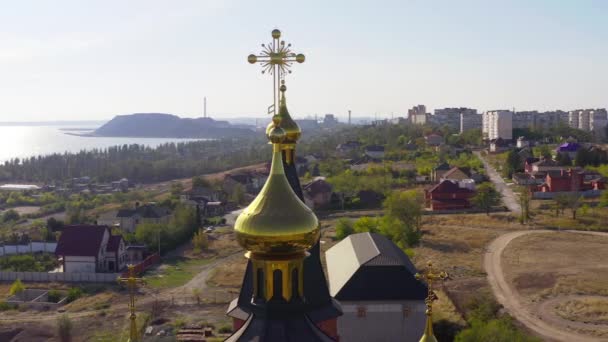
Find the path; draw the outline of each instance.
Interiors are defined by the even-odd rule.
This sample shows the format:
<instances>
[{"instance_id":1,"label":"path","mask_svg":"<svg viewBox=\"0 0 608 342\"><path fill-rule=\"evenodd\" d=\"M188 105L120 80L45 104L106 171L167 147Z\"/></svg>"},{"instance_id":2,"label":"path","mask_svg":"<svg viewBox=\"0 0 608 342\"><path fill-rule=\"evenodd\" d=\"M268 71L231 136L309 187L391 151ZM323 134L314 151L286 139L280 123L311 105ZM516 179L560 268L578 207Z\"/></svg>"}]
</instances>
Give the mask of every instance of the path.
<instances>
[{"instance_id":1,"label":"path","mask_svg":"<svg viewBox=\"0 0 608 342\"><path fill-rule=\"evenodd\" d=\"M487 274L488 281L498 302L516 319L530 329L545 339L559 341L583 341L593 342L606 341L606 339L596 338L567 331L561 329L557 326L547 323L547 319L542 319L534 315L527 310L522 303L520 295L515 290L511 288L510 284L506 281L502 267L502 254L504 250L511 241L518 237L529 234L537 234L558 233L560 232L545 230L538 230L534 231L518 231L505 234L500 236L490 243L487 248L483 263L484 268ZM567 232L583 233L597 235L608 236L608 233L568 231Z\"/></svg>"},{"instance_id":2,"label":"path","mask_svg":"<svg viewBox=\"0 0 608 342\"><path fill-rule=\"evenodd\" d=\"M480 151L474 151L473 153L481 160L483 164L487 174L490 179L494 184L497 191L502 194L502 200L506 207L512 212L516 214L521 214L521 208L516 197L514 193L501 176L494 168L486 159L482 157Z\"/></svg>"}]
</instances>

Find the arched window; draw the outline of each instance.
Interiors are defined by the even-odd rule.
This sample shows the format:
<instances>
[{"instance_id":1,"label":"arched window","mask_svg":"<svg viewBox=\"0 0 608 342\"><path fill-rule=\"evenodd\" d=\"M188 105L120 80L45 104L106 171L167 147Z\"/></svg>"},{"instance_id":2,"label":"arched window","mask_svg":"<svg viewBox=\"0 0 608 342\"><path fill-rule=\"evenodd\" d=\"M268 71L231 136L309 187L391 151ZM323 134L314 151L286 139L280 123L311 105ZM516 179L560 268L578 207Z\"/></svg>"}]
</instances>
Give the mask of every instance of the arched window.
<instances>
[{"instance_id":1,"label":"arched window","mask_svg":"<svg viewBox=\"0 0 608 342\"><path fill-rule=\"evenodd\" d=\"M281 270L275 270L273 273L273 287L274 289L273 298L279 299L283 296L282 281L282 274Z\"/></svg>"},{"instance_id":2,"label":"arched window","mask_svg":"<svg viewBox=\"0 0 608 342\"><path fill-rule=\"evenodd\" d=\"M299 298L299 274L298 269L293 269L292 272L291 282L292 292L292 297L295 298Z\"/></svg>"},{"instance_id":3,"label":"arched window","mask_svg":"<svg viewBox=\"0 0 608 342\"><path fill-rule=\"evenodd\" d=\"M264 297L264 274L262 268L258 268L257 271L257 298L259 299L263 299Z\"/></svg>"}]
</instances>

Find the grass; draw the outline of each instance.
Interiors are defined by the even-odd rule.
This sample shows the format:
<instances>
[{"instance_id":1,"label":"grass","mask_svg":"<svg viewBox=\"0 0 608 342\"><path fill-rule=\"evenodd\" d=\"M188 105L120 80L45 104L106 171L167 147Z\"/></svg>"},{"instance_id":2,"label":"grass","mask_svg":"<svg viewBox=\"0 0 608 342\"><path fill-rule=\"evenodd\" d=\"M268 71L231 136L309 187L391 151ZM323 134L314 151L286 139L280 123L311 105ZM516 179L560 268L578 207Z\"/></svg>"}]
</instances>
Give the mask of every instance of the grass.
<instances>
[{"instance_id":1,"label":"grass","mask_svg":"<svg viewBox=\"0 0 608 342\"><path fill-rule=\"evenodd\" d=\"M516 238L506 248L503 254L503 265L507 279L511 282L519 293L531 302L564 295L598 295L608 296L608 278L603 261L608 258L608 238L583 234L560 232L561 233L532 234Z\"/></svg>"},{"instance_id":2,"label":"grass","mask_svg":"<svg viewBox=\"0 0 608 342\"><path fill-rule=\"evenodd\" d=\"M241 286L243 279L247 262L246 258L238 258L226 262L221 265L213 270L206 283L211 286L217 286L238 288Z\"/></svg>"},{"instance_id":3,"label":"grass","mask_svg":"<svg viewBox=\"0 0 608 342\"><path fill-rule=\"evenodd\" d=\"M557 314L563 318L568 320L598 324L608 324L608 298L604 299L592 298L580 298L566 301L558 304L555 309Z\"/></svg>"},{"instance_id":4,"label":"grass","mask_svg":"<svg viewBox=\"0 0 608 342\"><path fill-rule=\"evenodd\" d=\"M167 260L152 272L145 276L146 284L150 287L158 289L173 288L181 286L185 284L193 278L196 274L200 272L200 268L213 260L213 258L202 259L194 258L175 257Z\"/></svg>"}]
</instances>

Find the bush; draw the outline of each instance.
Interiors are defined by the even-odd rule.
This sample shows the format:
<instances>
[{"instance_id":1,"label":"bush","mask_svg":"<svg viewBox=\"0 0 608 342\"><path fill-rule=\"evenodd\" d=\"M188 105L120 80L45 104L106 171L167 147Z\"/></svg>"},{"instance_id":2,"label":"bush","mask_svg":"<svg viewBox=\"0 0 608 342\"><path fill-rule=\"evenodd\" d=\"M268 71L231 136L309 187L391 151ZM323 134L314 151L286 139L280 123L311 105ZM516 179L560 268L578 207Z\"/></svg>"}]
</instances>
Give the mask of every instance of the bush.
<instances>
[{"instance_id":1,"label":"bush","mask_svg":"<svg viewBox=\"0 0 608 342\"><path fill-rule=\"evenodd\" d=\"M58 318L57 324L58 334L61 342L70 342L72 339L72 330L73 326L71 321L69 317L67 315L63 315Z\"/></svg>"},{"instance_id":2,"label":"bush","mask_svg":"<svg viewBox=\"0 0 608 342\"><path fill-rule=\"evenodd\" d=\"M511 318L507 316L501 318L492 320L485 322L476 319L470 320L470 328L463 330L456 336L455 341L458 342L473 342L482 341L505 342L510 342L514 341L523 342L532 342L541 341L540 339L527 335L518 329L513 323Z\"/></svg>"},{"instance_id":3,"label":"bush","mask_svg":"<svg viewBox=\"0 0 608 342\"><path fill-rule=\"evenodd\" d=\"M228 325L224 325L220 327L218 331L219 333L226 334L232 333L233 329L232 330L232 326Z\"/></svg>"},{"instance_id":4,"label":"bush","mask_svg":"<svg viewBox=\"0 0 608 342\"><path fill-rule=\"evenodd\" d=\"M67 299L67 303L73 302L74 301L81 297L83 294L83 293L82 289L78 287L73 287L75 288L71 288L68 292Z\"/></svg>"},{"instance_id":5,"label":"bush","mask_svg":"<svg viewBox=\"0 0 608 342\"><path fill-rule=\"evenodd\" d=\"M19 278L15 280L11 286L9 293L11 296L16 295L24 291L25 290L25 286L24 285Z\"/></svg>"},{"instance_id":6,"label":"bush","mask_svg":"<svg viewBox=\"0 0 608 342\"><path fill-rule=\"evenodd\" d=\"M342 219L339 219L336 225L335 232L336 230L336 238L337 240L341 240L350 235L354 233L354 229L352 223L349 219L344 218L340 218Z\"/></svg>"},{"instance_id":7,"label":"bush","mask_svg":"<svg viewBox=\"0 0 608 342\"><path fill-rule=\"evenodd\" d=\"M48 291L48 301L53 303L57 303L59 302L61 298L61 294L59 291L55 290L52 290Z\"/></svg>"},{"instance_id":8,"label":"bush","mask_svg":"<svg viewBox=\"0 0 608 342\"><path fill-rule=\"evenodd\" d=\"M5 311L17 309L17 305L13 304L10 304L3 301L0 301L0 311Z\"/></svg>"}]
</instances>

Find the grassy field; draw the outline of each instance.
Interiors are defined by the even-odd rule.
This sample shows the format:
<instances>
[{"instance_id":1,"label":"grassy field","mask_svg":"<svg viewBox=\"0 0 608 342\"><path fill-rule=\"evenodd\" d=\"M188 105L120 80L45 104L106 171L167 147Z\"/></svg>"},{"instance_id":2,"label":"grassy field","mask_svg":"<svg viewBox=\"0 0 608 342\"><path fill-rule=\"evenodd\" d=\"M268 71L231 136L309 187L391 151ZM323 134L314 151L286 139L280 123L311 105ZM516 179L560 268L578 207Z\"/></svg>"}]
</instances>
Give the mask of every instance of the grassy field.
<instances>
[{"instance_id":1,"label":"grassy field","mask_svg":"<svg viewBox=\"0 0 608 342\"><path fill-rule=\"evenodd\" d=\"M605 263L597 261L608 259L608 237L603 237L581 234L563 232L558 234L532 234L516 238L506 248L503 255L503 265L507 278L520 293L531 302L562 295L579 295L583 294L608 296L608 274L605 270Z\"/></svg>"},{"instance_id":2,"label":"grassy field","mask_svg":"<svg viewBox=\"0 0 608 342\"><path fill-rule=\"evenodd\" d=\"M604 299L592 298L584 298L568 300L558 304L555 308L556 313L562 318L573 321L585 322L608 325L608 297Z\"/></svg>"},{"instance_id":3,"label":"grassy field","mask_svg":"<svg viewBox=\"0 0 608 342\"><path fill-rule=\"evenodd\" d=\"M167 260L164 260L161 266L144 274L147 286L156 289L162 289L179 287L185 284L195 276L200 271L200 267L205 265L215 259L211 258L203 259L196 258L178 257L174 257Z\"/></svg>"}]
</instances>

